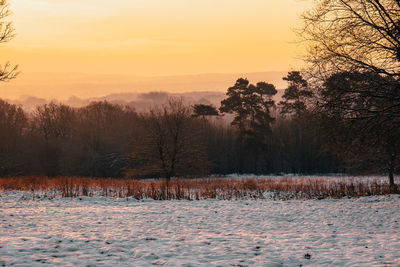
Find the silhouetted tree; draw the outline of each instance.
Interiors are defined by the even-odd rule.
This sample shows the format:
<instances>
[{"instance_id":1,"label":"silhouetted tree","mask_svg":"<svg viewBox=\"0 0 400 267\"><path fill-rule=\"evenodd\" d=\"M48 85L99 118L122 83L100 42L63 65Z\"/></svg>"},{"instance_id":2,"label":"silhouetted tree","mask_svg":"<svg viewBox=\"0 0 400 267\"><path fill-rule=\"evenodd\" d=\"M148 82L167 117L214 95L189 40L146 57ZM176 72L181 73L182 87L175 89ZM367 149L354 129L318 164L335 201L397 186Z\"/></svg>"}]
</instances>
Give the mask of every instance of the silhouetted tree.
<instances>
[{"instance_id":1,"label":"silhouetted tree","mask_svg":"<svg viewBox=\"0 0 400 267\"><path fill-rule=\"evenodd\" d=\"M308 55L307 60L312 64L312 68L327 77L332 73L348 71L353 72L373 72L389 76L400 77L400 4L398 0L326 0L317 0L312 10L303 15L304 27L300 33L303 39L308 42Z\"/></svg>"},{"instance_id":2,"label":"silhouetted tree","mask_svg":"<svg viewBox=\"0 0 400 267\"><path fill-rule=\"evenodd\" d=\"M18 174L22 172L22 158L20 157L23 152L24 148L21 147L23 139L23 136L28 126L27 121L27 117L21 107L15 106L17 105L12 105L0 99L0 175Z\"/></svg>"},{"instance_id":3,"label":"silhouetted tree","mask_svg":"<svg viewBox=\"0 0 400 267\"><path fill-rule=\"evenodd\" d=\"M400 117L390 111L400 104L397 100L400 96L400 91L398 90L398 82L395 78L387 77L374 73L349 73L345 72L332 75L324 84L320 91L320 97L316 110L321 118L321 124L327 134L327 142L333 144L333 148L344 157L351 160L355 167L359 167L367 164L374 167L383 167L389 174L389 179L390 185L394 185L393 175L399 157L400 149ZM385 97L376 97L386 92L389 95L393 94L398 96L390 100Z\"/></svg>"},{"instance_id":4,"label":"silhouetted tree","mask_svg":"<svg viewBox=\"0 0 400 267\"><path fill-rule=\"evenodd\" d=\"M298 117L302 116L307 109L307 105L309 101L313 96L312 91L308 88L308 84L306 80L302 77L301 73L297 71L292 71L294 72L289 72L287 76L282 79L288 82L288 86L285 91L282 97L284 99L278 104L281 108L281 113L284 114L294 115Z\"/></svg>"},{"instance_id":5,"label":"silhouetted tree","mask_svg":"<svg viewBox=\"0 0 400 267\"><path fill-rule=\"evenodd\" d=\"M249 83L247 79L240 78L236 82L234 86L229 88L227 92L227 98L221 102L220 112L230 113L235 115L234 119L231 124L239 129L239 142L253 150L253 155L254 171L257 172L260 149L265 152L267 150L268 142L268 138L271 133L271 125L274 119L271 115L271 109L275 107L274 101L272 98L277 92L274 85L263 82L260 82L255 85Z\"/></svg>"},{"instance_id":6,"label":"silhouetted tree","mask_svg":"<svg viewBox=\"0 0 400 267\"><path fill-rule=\"evenodd\" d=\"M274 85L263 82L260 82L256 85L250 84L247 79L240 78L236 82L234 86L229 88L227 92L227 98L221 102L220 112L230 113L235 115L234 119L231 124L238 127L242 138L252 138L256 136L263 137L270 131L270 126L274 119L271 115L271 110L274 106L274 101L272 98L277 92Z\"/></svg>"},{"instance_id":7,"label":"silhouetted tree","mask_svg":"<svg viewBox=\"0 0 400 267\"><path fill-rule=\"evenodd\" d=\"M101 102L93 102L87 106L77 110L78 120L76 128L75 143L83 149L80 156L80 171L90 176L100 176L104 177L111 176L121 176L124 169L130 167L130 160L125 156L131 145L131 140L135 134L136 130L138 117L135 111L131 108L103 101Z\"/></svg>"},{"instance_id":8,"label":"silhouetted tree","mask_svg":"<svg viewBox=\"0 0 400 267\"><path fill-rule=\"evenodd\" d=\"M130 156L137 166L131 169L127 173L128 176L139 177L164 177L169 181L171 177L177 176L200 175L207 173L210 168L210 163L206 154L206 148L202 139L201 128L200 122L193 116L190 108L183 105L182 100L171 99L168 105L158 108L154 108L147 114L143 114L142 121L143 133L139 140L134 140L134 144Z\"/></svg>"},{"instance_id":9,"label":"silhouetted tree","mask_svg":"<svg viewBox=\"0 0 400 267\"><path fill-rule=\"evenodd\" d=\"M367 76L374 73L383 77L391 77L391 83L398 83L389 87L386 86L388 80L379 78L372 83L383 82L382 86L373 86L374 90L365 90L357 86L356 91L352 92L357 96L362 98L357 101L367 101L372 97L376 103L381 98L394 104L385 106L385 110L375 110L376 116L389 113L396 117L400 117L400 98L398 92L400 88L400 3L395 0L367 0L363 1L355 0L335 0L331 1L319 0L314 9L303 16L305 25L301 33L303 38L308 41L309 47L307 60L311 63L310 70L312 79L319 78L323 83L335 73L366 73ZM357 93L362 90L361 94Z\"/></svg>"},{"instance_id":10,"label":"silhouetted tree","mask_svg":"<svg viewBox=\"0 0 400 267\"><path fill-rule=\"evenodd\" d=\"M311 101L313 97L313 93L310 89L308 83L303 77L301 73L297 71L287 73L289 74L282 79L288 82L288 86L282 96L283 100L279 103L280 112L283 116L278 127L284 127L285 131L278 136L285 162L288 166L290 172L297 173L315 171L315 166L319 159L321 151L321 145L320 138L314 128L313 118L310 113Z\"/></svg>"},{"instance_id":11,"label":"silhouetted tree","mask_svg":"<svg viewBox=\"0 0 400 267\"><path fill-rule=\"evenodd\" d=\"M36 126L37 130L41 132L42 136L48 141L52 139L67 138L72 135L72 126L76 118L75 114L75 110L68 106L62 104L58 104L51 102L53 103L42 105L37 107L33 114L34 125Z\"/></svg>"},{"instance_id":12,"label":"silhouetted tree","mask_svg":"<svg viewBox=\"0 0 400 267\"><path fill-rule=\"evenodd\" d=\"M197 104L193 105L193 116L198 117L202 117L204 120L206 116L218 116L218 112L216 108L215 107L211 105L200 104Z\"/></svg>"},{"instance_id":13,"label":"silhouetted tree","mask_svg":"<svg viewBox=\"0 0 400 267\"><path fill-rule=\"evenodd\" d=\"M311 63L309 70L312 79L317 81L316 92L317 107L315 115L320 117L325 129L330 129L328 141L336 140L335 147L348 152L357 153L352 157L364 162L378 158L390 162L389 173L393 173L397 155L397 142L400 126L400 2L396 0L335 0L331 1L319 0L314 8L303 16L305 24L301 33L302 38L309 43L307 61ZM393 179L389 178L390 184L394 184Z\"/></svg>"},{"instance_id":14,"label":"silhouetted tree","mask_svg":"<svg viewBox=\"0 0 400 267\"><path fill-rule=\"evenodd\" d=\"M10 21L6 21L6 18L12 13L9 9L9 4L7 0L0 0L0 43L8 42L9 41L15 36L14 33L14 29L11 22ZM16 77L18 74L17 72L18 66L11 66L9 62L8 62L1 66L0 67L0 81L8 81Z\"/></svg>"},{"instance_id":15,"label":"silhouetted tree","mask_svg":"<svg viewBox=\"0 0 400 267\"><path fill-rule=\"evenodd\" d=\"M37 153L40 154L36 157L38 161L37 164L42 165L44 173L48 176L56 176L61 174L60 170L63 160L65 142L71 138L73 134L74 127L76 120L76 115L74 110L68 106L61 104L51 103L43 105L37 107L33 114L33 130L38 138L37 142L33 145L37 147Z\"/></svg>"}]
</instances>

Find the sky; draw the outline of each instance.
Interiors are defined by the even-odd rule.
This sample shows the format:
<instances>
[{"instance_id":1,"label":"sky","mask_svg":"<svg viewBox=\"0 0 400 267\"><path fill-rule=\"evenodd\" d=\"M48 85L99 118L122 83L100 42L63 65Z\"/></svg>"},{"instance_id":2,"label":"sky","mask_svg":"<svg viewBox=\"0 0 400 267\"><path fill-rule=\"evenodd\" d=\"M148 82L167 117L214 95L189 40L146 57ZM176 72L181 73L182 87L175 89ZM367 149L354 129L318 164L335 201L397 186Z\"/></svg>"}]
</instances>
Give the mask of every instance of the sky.
<instances>
[{"instance_id":1,"label":"sky","mask_svg":"<svg viewBox=\"0 0 400 267\"><path fill-rule=\"evenodd\" d=\"M162 76L213 73L243 73L273 71L284 71L301 67L302 62L298 59L303 51L302 45L294 42L296 37L292 30L300 25L299 15L310 6L310 1L290 0L96 0L9 0L13 14L9 19L13 21L17 36L11 42L0 45L0 56L3 61L10 61L20 66L20 77L25 83L29 83L23 73L82 73L133 76Z\"/></svg>"}]
</instances>

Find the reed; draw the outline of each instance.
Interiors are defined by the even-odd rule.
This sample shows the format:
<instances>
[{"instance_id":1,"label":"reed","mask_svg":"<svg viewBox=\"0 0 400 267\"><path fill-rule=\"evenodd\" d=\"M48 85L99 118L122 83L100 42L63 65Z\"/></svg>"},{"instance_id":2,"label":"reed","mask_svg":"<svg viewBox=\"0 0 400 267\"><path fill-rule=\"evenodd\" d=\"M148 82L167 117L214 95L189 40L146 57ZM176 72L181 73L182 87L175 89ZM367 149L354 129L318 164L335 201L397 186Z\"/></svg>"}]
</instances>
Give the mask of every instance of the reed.
<instances>
[{"instance_id":1,"label":"reed","mask_svg":"<svg viewBox=\"0 0 400 267\"><path fill-rule=\"evenodd\" d=\"M37 177L22 177L0 178L0 191L6 192L14 190L28 192L34 196L45 196L70 198L100 196L107 197L164 200L189 200L212 199L234 200L239 199L261 199L265 198L282 199L313 199L357 197L376 195L384 195L394 193L400 193L400 179L396 177L396 187L391 187L379 177L362 178L358 177L338 178L317 178L295 177L265 178L247 178L243 179L221 178L177 179L173 179L167 183L163 180L146 180L79 177L59 177L53 178L41 176Z\"/></svg>"}]
</instances>

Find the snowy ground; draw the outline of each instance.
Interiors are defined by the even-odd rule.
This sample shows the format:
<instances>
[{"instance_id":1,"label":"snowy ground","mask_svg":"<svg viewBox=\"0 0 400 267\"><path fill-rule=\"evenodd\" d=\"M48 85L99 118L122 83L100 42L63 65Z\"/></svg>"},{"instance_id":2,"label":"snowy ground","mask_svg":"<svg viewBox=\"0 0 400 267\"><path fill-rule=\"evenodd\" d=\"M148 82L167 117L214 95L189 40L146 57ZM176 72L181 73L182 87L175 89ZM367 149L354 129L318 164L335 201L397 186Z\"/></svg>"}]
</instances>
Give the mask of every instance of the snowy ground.
<instances>
[{"instance_id":1,"label":"snowy ground","mask_svg":"<svg viewBox=\"0 0 400 267\"><path fill-rule=\"evenodd\" d=\"M0 193L0 265L34 266L39 265L82 266L149 266L154 265L177 266L379 266L400 266L400 199L399 195L335 200L292 200L288 201L256 200L227 201L215 200L189 201L141 201L107 198L57 199L21 200L21 193Z\"/></svg>"}]
</instances>

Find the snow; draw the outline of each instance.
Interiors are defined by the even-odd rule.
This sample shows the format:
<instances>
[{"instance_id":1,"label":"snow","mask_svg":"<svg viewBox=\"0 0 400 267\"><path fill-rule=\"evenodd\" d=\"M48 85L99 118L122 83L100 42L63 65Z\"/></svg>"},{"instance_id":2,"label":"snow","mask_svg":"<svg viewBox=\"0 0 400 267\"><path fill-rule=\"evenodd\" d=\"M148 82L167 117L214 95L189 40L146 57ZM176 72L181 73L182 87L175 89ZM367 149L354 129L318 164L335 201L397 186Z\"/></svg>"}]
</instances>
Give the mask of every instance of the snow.
<instances>
[{"instance_id":1,"label":"snow","mask_svg":"<svg viewBox=\"0 0 400 267\"><path fill-rule=\"evenodd\" d=\"M353 176L346 174L327 174L317 175L319 174L311 175L293 174L287 173L289 174L273 175L274 174L268 175L246 174L238 174L234 173L223 176L232 179L244 179L253 178L257 179L274 178L278 179L282 178L303 179L320 179L329 181L346 182L362 181L365 182L388 182L389 179L388 176L380 175L353 175ZM395 181L398 181L400 177L395 176Z\"/></svg>"},{"instance_id":2,"label":"snow","mask_svg":"<svg viewBox=\"0 0 400 267\"><path fill-rule=\"evenodd\" d=\"M160 201L107 198L101 197L68 199L58 198L23 199L21 192L0 192L0 265L37 266L47 265L70 266L150 266L154 265L177 266L388 266L400 266L400 195L366 197L354 199L294 200L242 200Z\"/></svg>"}]
</instances>

